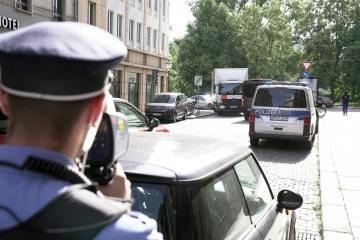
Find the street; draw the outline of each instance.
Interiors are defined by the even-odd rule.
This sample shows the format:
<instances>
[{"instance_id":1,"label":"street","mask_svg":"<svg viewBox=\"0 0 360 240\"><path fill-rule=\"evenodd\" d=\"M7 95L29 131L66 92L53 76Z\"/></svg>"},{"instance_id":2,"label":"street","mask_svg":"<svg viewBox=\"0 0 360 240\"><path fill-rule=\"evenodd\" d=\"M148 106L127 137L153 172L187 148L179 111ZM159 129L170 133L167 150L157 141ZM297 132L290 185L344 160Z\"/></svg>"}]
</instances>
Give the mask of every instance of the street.
<instances>
[{"instance_id":1,"label":"street","mask_svg":"<svg viewBox=\"0 0 360 240\"><path fill-rule=\"evenodd\" d=\"M258 147L253 149L269 181L275 196L281 189L288 189L300 193L304 200L303 206L297 211L297 239L322 239L321 234L324 229L323 239L349 239L338 235L345 233L352 239L351 232L355 237L359 237L359 211L349 211L356 208L355 202L351 199L360 199L359 163L355 162L356 138L359 128L353 129L360 117L360 112L351 111L348 116L343 116L339 109L328 109L328 113L320 122L320 132L311 151L306 150L301 143L290 141L263 140ZM245 146L249 146L248 129L248 123L239 115L224 116L218 117L216 113L196 119L190 119L173 124L166 124L166 128L172 133L194 135L231 141L238 142ZM336 179L340 186L338 190L337 185L333 184ZM320 189L320 172L322 180ZM337 203L333 201L340 199Z\"/></svg>"}]
</instances>

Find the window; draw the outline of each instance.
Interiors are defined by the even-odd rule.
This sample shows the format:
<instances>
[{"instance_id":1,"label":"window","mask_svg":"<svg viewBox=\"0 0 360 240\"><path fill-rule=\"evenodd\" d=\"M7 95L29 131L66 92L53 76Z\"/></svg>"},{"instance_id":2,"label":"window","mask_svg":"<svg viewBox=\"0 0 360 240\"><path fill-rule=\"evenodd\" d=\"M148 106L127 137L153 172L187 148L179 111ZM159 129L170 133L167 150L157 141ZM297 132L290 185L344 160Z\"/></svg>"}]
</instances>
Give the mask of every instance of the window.
<instances>
[{"instance_id":1,"label":"window","mask_svg":"<svg viewBox=\"0 0 360 240\"><path fill-rule=\"evenodd\" d=\"M166 0L163 0L163 16L167 15L166 14Z\"/></svg>"},{"instance_id":2,"label":"window","mask_svg":"<svg viewBox=\"0 0 360 240\"><path fill-rule=\"evenodd\" d=\"M230 168L227 172L201 187L199 191L193 199L194 223L200 225L198 228L204 230L199 238L204 239L216 240L221 239L239 239L241 235L248 231L251 226L250 220L245 202L238 179L234 170Z\"/></svg>"},{"instance_id":3,"label":"window","mask_svg":"<svg viewBox=\"0 0 360 240\"><path fill-rule=\"evenodd\" d=\"M152 7L152 0L148 0L148 7L151 11Z\"/></svg>"},{"instance_id":4,"label":"window","mask_svg":"<svg viewBox=\"0 0 360 240\"><path fill-rule=\"evenodd\" d=\"M162 48L161 48L163 52L165 49L165 38L166 40L165 35L166 34L162 33Z\"/></svg>"},{"instance_id":5,"label":"window","mask_svg":"<svg viewBox=\"0 0 360 240\"><path fill-rule=\"evenodd\" d=\"M278 88L262 88L258 90L256 94L256 98L254 104L256 106L274 107L287 108L306 108L307 106L305 91L301 89L292 89L280 87Z\"/></svg>"},{"instance_id":6,"label":"window","mask_svg":"<svg viewBox=\"0 0 360 240\"><path fill-rule=\"evenodd\" d=\"M135 109L130 105L126 103L122 102L116 102L115 105L116 111L119 112L123 113L127 118L129 127L143 127L143 128L147 127L147 123L143 115Z\"/></svg>"},{"instance_id":7,"label":"window","mask_svg":"<svg viewBox=\"0 0 360 240\"><path fill-rule=\"evenodd\" d=\"M16 0L16 8L19 9L26 11L31 11L31 0Z\"/></svg>"},{"instance_id":8,"label":"window","mask_svg":"<svg viewBox=\"0 0 360 240\"><path fill-rule=\"evenodd\" d=\"M129 72L128 75L128 101L130 102L137 107L138 107L139 101L139 87L141 76L141 75L142 74Z\"/></svg>"},{"instance_id":9,"label":"window","mask_svg":"<svg viewBox=\"0 0 360 240\"><path fill-rule=\"evenodd\" d=\"M141 23L137 23L137 44L138 42L140 45L141 42L142 33L141 35L142 32L142 24Z\"/></svg>"},{"instance_id":10,"label":"window","mask_svg":"<svg viewBox=\"0 0 360 240\"><path fill-rule=\"evenodd\" d=\"M158 0L154 0L154 11L157 12L158 10Z\"/></svg>"},{"instance_id":11,"label":"window","mask_svg":"<svg viewBox=\"0 0 360 240\"><path fill-rule=\"evenodd\" d=\"M134 40L134 22L133 20L129 20L129 40L133 42Z\"/></svg>"},{"instance_id":12,"label":"window","mask_svg":"<svg viewBox=\"0 0 360 240\"><path fill-rule=\"evenodd\" d=\"M154 29L153 32L153 48L156 49L157 49L157 30Z\"/></svg>"},{"instance_id":13,"label":"window","mask_svg":"<svg viewBox=\"0 0 360 240\"><path fill-rule=\"evenodd\" d=\"M235 166L235 170L238 177L245 196L246 201L250 212L250 215L255 223L266 211L270 205L272 200L272 195L267 183L260 170L254 158L250 155L247 159L243 160L236 165Z\"/></svg>"},{"instance_id":14,"label":"window","mask_svg":"<svg viewBox=\"0 0 360 240\"><path fill-rule=\"evenodd\" d=\"M63 0L53 0L53 8L54 20L57 21L62 21L63 19Z\"/></svg>"},{"instance_id":15,"label":"window","mask_svg":"<svg viewBox=\"0 0 360 240\"><path fill-rule=\"evenodd\" d=\"M155 94L155 79L153 79L153 75L152 74L148 74L147 76L146 74L146 103L148 103L152 102L153 95Z\"/></svg>"},{"instance_id":16,"label":"window","mask_svg":"<svg viewBox=\"0 0 360 240\"><path fill-rule=\"evenodd\" d=\"M122 87L122 71L118 70L113 70L114 79L111 84L109 91L113 97L119 98L121 97Z\"/></svg>"},{"instance_id":17,"label":"window","mask_svg":"<svg viewBox=\"0 0 360 240\"><path fill-rule=\"evenodd\" d=\"M147 46L150 47L151 45L151 28L149 27L147 27Z\"/></svg>"},{"instance_id":18,"label":"window","mask_svg":"<svg viewBox=\"0 0 360 240\"><path fill-rule=\"evenodd\" d=\"M138 0L138 6L140 10L142 7L142 0Z\"/></svg>"},{"instance_id":19,"label":"window","mask_svg":"<svg viewBox=\"0 0 360 240\"><path fill-rule=\"evenodd\" d=\"M119 14L117 14L117 38L118 36L121 40L122 38L122 26L123 16Z\"/></svg>"},{"instance_id":20,"label":"window","mask_svg":"<svg viewBox=\"0 0 360 240\"><path fill-rule=\"evenodd\" d=\"M107 31L112 34L113 32L113 17L114 13L112 11L108 11L108 22Z\"/></svg>"},{"instance_id":21,"label":"window","mask_svg":"<svg viewBox=\"0 0 360 240\"><path fill-rule=\"evenodd\" d=\"M89 2L88 5L88 24L92 25L96 25L96 4L92 2Z\"/></svg>"}]
</instances>

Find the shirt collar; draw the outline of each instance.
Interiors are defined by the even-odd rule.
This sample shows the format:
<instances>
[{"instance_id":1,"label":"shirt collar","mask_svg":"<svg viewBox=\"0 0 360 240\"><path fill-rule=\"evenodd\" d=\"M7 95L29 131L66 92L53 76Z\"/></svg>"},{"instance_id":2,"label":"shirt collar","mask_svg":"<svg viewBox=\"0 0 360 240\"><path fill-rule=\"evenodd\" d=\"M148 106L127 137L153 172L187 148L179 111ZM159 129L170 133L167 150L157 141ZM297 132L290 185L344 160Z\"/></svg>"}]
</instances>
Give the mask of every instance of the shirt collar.
<instances>
[{"instance_id":1,"label":"shirt collar","mask_svg":"<svg viewBox=\"0 0 360 240\"><path fill-rule=\"evenodd\" d=\"M64 154L42 148L32 147L17 145L10 145L4 144L6 145L0 145L0 161L8 161L19 166L19 167L23 166L28 157L31 156L42 158L47 160L61 164L65 166L78 168L74 161L67 158Z\"/></svg>"}]
</instances>

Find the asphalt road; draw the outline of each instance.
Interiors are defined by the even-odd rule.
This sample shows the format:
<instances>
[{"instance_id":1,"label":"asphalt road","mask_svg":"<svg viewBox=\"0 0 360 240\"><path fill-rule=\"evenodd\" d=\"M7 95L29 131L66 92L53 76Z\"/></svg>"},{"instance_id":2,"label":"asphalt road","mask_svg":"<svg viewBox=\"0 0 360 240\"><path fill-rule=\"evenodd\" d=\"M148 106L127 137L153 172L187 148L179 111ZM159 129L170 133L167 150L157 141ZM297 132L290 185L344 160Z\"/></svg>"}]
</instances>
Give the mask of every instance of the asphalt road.
<instances>
[{"instance_id":1,"label":"asphalt road","mask_svg":"<svg viewBox=\"0 0 360 240\"><path fill-rule=\"evenodd\" d=\"M318 158L318 147L317 140L311 151L305 149L304 145L298 142L286 141L262 140L258 147L252 149L258 158L263 169L269 181L275 196L281 189L288 189L299 193L303 196L304 200L303 206L297 212L297 239L311 240L312 239L320 239L320 227L321 229L320 215L319 169ZM209 116L172 123L164 125L170 132L191 135L220 139L236 142L242 145L250 147L248 135L248 124L241 115L218 116L214 114Z\"/></svg>"}]
</instances>

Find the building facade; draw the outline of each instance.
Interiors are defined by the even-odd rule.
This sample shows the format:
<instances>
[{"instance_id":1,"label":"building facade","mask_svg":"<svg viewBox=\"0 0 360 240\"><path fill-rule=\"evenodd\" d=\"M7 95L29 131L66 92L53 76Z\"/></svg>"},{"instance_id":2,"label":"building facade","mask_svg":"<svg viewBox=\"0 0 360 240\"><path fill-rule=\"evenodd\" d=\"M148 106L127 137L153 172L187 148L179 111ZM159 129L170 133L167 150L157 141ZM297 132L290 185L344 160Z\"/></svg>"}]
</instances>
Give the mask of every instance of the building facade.
<instances>
[{"instance_id":1,"label":"building facade","mask_svg":"<svg viewBox=\"0 0 360 240\"><path fill-rule=\"evenodd\" d=\"M15 30L22 27L42 21L78 21L96 26L105 30L122 40L128 48L128 54L127 58L116 66L113 72L115 77L110 90L113 96L122 98L131 102L144 111L147 102L151 101L153 94L167 91L169 79L168 74L169 58L168 60L169 44L169 32L170 0L0 0L0 32Z\"/></svg>"},{"instance_id":2,"label":"building facade","mask_svg":"<svg viewBox=\"0 0 360 240\"><path fill-rule=\"evenodd\" d=\"M0 33L13 30L32 24L43 21L76 21L77 17L77 1L73 0L0 0Z\"/></svg>"},{"instance_id":3,"label":"building facade","mask_svg":"<svg viewBox=\"0 0 360 240\"><path fill-rule=\"evenodd\" d=\"M128 48L128 57L118 65L113 71L115 78L110 90L113 96L125 99L132 103L144 111L147 102L151 101L151 97L157 92L166 92L168 89L168 72L169 58L168 60L169 42L168 38L169 32L169 0L79 0L79 21L94 25L100 27L122 40Z\"/></svg>"}]
</instances>

